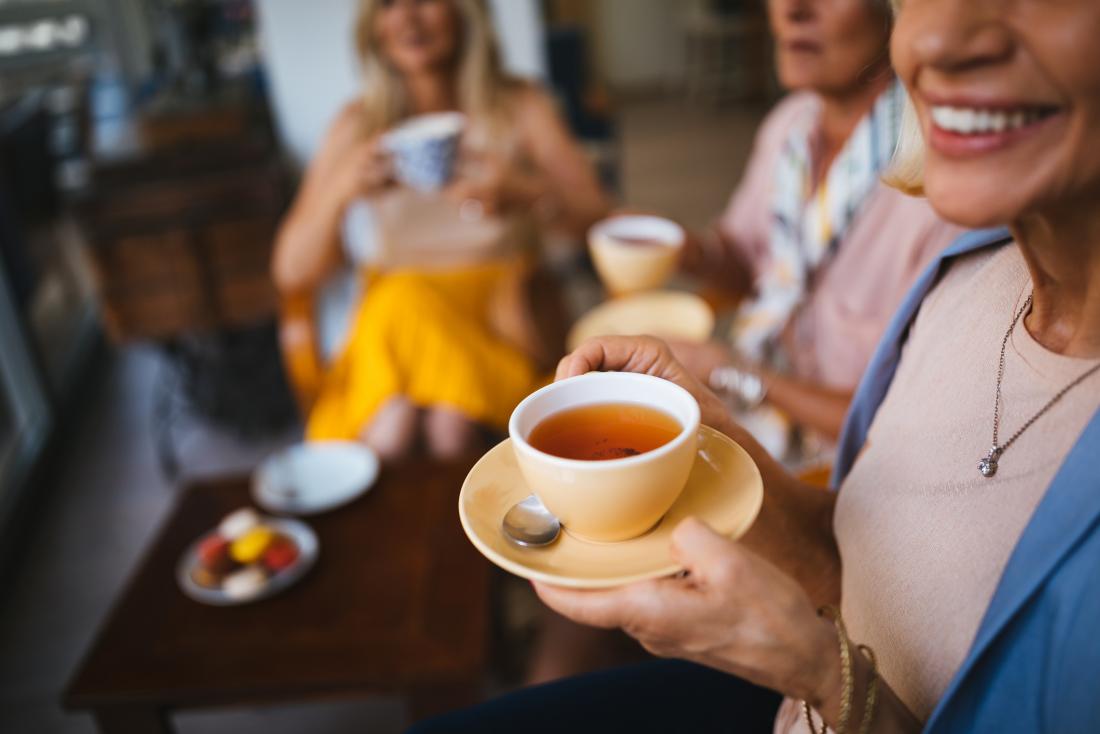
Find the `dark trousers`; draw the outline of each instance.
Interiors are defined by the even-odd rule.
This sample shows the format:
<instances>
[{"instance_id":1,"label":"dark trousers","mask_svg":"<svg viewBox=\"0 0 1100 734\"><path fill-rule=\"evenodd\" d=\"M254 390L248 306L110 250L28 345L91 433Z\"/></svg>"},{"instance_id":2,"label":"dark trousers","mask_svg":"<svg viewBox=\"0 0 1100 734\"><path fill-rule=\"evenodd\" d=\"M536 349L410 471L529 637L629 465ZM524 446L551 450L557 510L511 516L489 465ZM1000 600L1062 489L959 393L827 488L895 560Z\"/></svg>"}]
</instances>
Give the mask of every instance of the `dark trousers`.
<instances>
[{"instance_id":1,"label":"dark trousers","mask_svg":"<svg viewBox=\"0 0 1100 734\"><path fill-rule=\"evenodd\" d=\"M459 711L416 724L407 734L436 734L466 732L485 734L566 734L622 732L639 733L648 732L698 734L765 734L770 732L782 697L773 691L757 687L731 675L683 661L657 660L633 666L604 671L520 690L466 710Z\"/></svg>"}]
</instances>

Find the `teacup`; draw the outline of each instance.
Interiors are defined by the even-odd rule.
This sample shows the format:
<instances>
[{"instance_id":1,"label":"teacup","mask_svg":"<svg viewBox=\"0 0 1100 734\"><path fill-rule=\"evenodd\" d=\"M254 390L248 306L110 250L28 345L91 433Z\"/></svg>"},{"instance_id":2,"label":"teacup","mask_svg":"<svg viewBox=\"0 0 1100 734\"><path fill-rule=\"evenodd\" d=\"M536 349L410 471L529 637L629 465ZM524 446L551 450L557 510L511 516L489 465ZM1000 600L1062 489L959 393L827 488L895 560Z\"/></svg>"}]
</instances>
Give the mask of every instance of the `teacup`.
<instances>
[{"instance_id":1,"label":"teacup","mask_svg":"<svg viewBox=\"0 0 1100 734\"><path fill-rule=\"evenodd\" d=\"M610 293L618 295L659 288L664 285L677 268L685 237L684 229L671 220L651 215L618 215L602 221L593 226L588 235L589 248L598 274Z\"/></svg>"},{"instance_id":2,"label":"teacup","mask_svg":"<svg viewBox=\"0 0 1100 734\"><path fill-rule=\"evenodd\" d=\"M518 466L528 486L571 534L586 540L609 542L626 540L641 535L655 526L676 500L686 484L695 460L701 409L688 391L669 381L647 375L617 372L595 372L555 382L529 395L513 410L508 427ZM674 418L682 429L672 440L651 451L624 458L605 460L577 460L551 455L535 448L527 440L536 426L550 416L570 408L607 403L634 403L654 408Z\"/></svg>"},{"instance_id":3,"label":"teacup","mask_svg":"<svg viewBox=\"0 0 1100 734\"><path fill-rule=\"evenodd\" d=\"M462 113L432 113L411 118L385 135L382 141L382 148L391 155L395 178L406 186L423 192L434 192L446 185L452 178L458 154L460 139L465 126L466 118Z\"/></svg>"}]
</instances>

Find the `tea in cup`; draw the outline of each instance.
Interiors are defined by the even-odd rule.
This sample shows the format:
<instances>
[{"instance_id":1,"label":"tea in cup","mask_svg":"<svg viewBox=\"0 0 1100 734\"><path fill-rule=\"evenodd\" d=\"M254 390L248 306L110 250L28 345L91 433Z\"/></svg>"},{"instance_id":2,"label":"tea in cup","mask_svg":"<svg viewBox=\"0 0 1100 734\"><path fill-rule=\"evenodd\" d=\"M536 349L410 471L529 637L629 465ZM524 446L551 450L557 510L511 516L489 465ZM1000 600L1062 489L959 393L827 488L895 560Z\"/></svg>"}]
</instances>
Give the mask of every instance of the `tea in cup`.
<instances>
[{"instance_id":1,"label":"tea in cup","mask_svg":"<svg viewBox=\"0 0 1100 734\"><path fill-rule=\"evenodd\" d=\"M515 408L508 427L519 469L530 489L561 522L567 532L582 539L609 542L635 538L655 526L680 495L695 460L701 410L692 395L680 386L657 377L633 373L594 372L553 383L529 395Z\"/></svg>"},{"instance_id":2,"label":"tea in cup","mask_svg":"<svg viewBox=\"0 0 1100 734\"><path fill-rule=\"evenodd\" d=\"M598 274L608 291L614 295L618 295L661 288L678 268L681 251L686 237L683 228L671 220L651 215L618 215L602 221L593 226L588 235L589 249Z\"/></svg>"}]
</instances>

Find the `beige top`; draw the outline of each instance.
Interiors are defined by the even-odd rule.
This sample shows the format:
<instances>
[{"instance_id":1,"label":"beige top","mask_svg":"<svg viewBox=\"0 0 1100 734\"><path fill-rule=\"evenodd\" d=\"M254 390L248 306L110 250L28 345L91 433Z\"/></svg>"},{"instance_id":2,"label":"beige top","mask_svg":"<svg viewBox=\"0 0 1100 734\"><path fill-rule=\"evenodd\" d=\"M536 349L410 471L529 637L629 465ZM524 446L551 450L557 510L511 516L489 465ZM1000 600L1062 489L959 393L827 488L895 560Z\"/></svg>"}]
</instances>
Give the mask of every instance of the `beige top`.
<instances>
[{"instance_id":1,"label":"beige top","mask_svg":"<svg viewBox=\"0 0 1100 734\"><path fill-rule=\"evenodd\" d=\"M413 267L424 269L443 269L474 265L507 258L537 245L538 229L534 218L529 211L514 211L502 216L463 217L460 212L460 203L438 193L424 193L399 185L369 199L376 238L375 263L388 268ZM481 153L490 152L519 169L533 165L522 152L517 134L491 138L483 127L473 124L463 137L461 159L456 164L456 173L476 178L476 159Z\"/></svg>"},{"instance_id":2,"label":"beige top","mask_svg":"<svg viewBox=\"0 0 1100 734\"><path fill-rule=\"evenodd\" d=\"M843 567L842 610L852 639L874 648L882 675L916 716L926 721L968 650L1014 546L1059 466L1100 403L1100 373L1092 376L1071 391L1006 450L995 477L983 478L976 467L991 445L993 399L1000 346L1012 318L1032 289L1019 249L1009 246L969 256L954 264L924 302L912 328L895 379L872 424L866 448L841 487L834 522ZM1001 441L1011 435L1065 385L1096 363L1049 353L1030 336L1020 320L1008 345L1003 386ZM776 732L806 731L795 706L787 700L777 719Z\"/></svg>"},{"instance_id":3,"label":"beige top","mask_svg":"<svg viewBox=\"0 0 1100 734\"><path fill-rule=\"evenodd\" d=\"M460 213L459 204L439 194L422 193L403 187L395 188L371 199L376 224L381 265L392 268L409 266L435 269L467 266L506 258L533 246L537 238L537 228L532 218L524 213L518 212L501 217L464 218Z\"/></svg>"}]
</instances>

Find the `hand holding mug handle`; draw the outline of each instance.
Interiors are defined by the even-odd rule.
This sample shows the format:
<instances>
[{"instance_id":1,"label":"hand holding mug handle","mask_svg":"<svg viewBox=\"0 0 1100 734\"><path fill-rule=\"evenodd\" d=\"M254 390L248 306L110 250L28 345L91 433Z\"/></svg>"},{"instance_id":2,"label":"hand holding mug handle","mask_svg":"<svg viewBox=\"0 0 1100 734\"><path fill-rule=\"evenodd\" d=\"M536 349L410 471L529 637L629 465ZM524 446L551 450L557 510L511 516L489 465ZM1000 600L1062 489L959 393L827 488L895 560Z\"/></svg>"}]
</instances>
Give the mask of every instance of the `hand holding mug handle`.
<instances>
[{"instance_id":1,"label":"hand holding mug handle","mask_svg":"<svg viewBox=\"0 0 1100 734\"><path fill-rule=\"evenodd\" d=\"M387 187L394 182L394 174L392 154L386 147L381 137L377 136L367 142L359 152L361 182L364 194L370 194Z\"/></svg>"}]
</instances>

